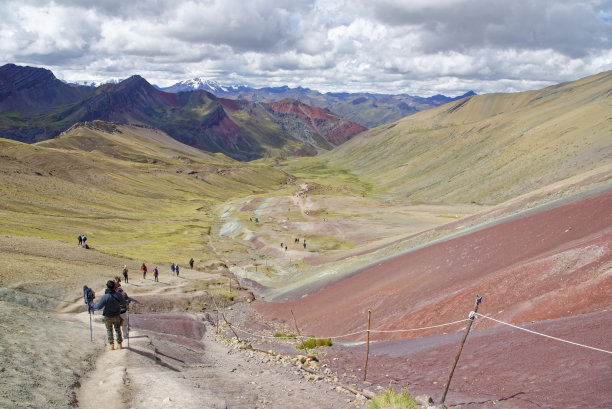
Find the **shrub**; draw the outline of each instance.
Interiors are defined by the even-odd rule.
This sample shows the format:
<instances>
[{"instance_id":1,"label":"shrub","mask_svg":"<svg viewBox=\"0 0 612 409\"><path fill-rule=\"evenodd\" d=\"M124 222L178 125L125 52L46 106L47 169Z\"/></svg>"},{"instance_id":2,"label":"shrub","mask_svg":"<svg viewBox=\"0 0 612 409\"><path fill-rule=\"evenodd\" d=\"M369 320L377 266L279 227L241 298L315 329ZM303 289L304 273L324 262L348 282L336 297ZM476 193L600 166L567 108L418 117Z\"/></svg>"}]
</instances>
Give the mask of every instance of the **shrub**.
<instances>
[{"instance_id":1,"label":"shrub","mask_svg":"<svg viewBox=\"0 0 612 409\"><path fill-rule=\"evenodd\" d=\"M296 338L296 335L294 334L287 334L281 333L277 331L274 335L275 338Z\"/></svg>"},{"instance_id":2,"label":"shrub","mask_svg":"<svg viewBox=\"0 0 612 409\"><path fill-rule=\"evenodd\" d=\"M402 392L398 393L394 392L392 388L389 388L381 394L375 397L367 404L366 409L419 409L419 406L414 401L408 392Z\"/></svg>"},{"instance_id":3,"label":"shrub","mask_svg":"<svg viewBox=\"0 0 612 409\"><path fill-rule=\"evenodd\" d=\"M237 297L239 296L239 293L234 291L230 292L228 291L221 291L219 294L220 296L229 300L232 301Z\"/></svg>"},{"instance_id":4,"label":"shrub","mask_svg":"<svg viewBox=\"0 0 612 409\"><path fill-rule=\"evenodd\" d=\"M327 347L328 346L332 346L333 344L331 339L329 338L325 339L321 339L311 338L313 339L308 339L303 341L303 342L296 346L297 349L304 349L304 347L312 349L316 347L323 346Z\"/></svg>"}]
</instances>

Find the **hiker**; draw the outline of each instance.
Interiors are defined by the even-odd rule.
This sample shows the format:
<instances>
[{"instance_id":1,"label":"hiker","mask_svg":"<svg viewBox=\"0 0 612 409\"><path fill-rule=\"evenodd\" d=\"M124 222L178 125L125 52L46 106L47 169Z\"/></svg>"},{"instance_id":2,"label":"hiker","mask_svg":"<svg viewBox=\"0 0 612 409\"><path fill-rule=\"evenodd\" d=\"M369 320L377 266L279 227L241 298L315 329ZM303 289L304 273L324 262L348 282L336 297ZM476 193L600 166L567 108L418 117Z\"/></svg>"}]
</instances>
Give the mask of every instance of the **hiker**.
<instances>
[{"instance_id":1,"label":"hiker","mask_svg":"<svg viewBox=\"0 0 612 409\"><path fill-rule=\"evenodd\" d=\"M304 242L303 245L304 249L306 249L306 242Z\"/></svg>"},{"instance_id":2,"label":"hiker","mask_svg":"<svg viewBox=\"0 0 612 409\"><path fill-rule=\"evenodd\" d=\"M128 282L128 270L127 265L124 265L122 273L124 278L124 280L127 284Z\"/></svg>"},{"instance_id":3,"label":"hiker","mask_svg":"<svg viewBox=\"0 0 612 409\"><path fill-rule=\"evenodd\" d=\"M127 324L125 315L127 311L128 305L131 301L131 300L121 286L121 280L119 276L115 276L114 280L115 284L115 292L123 297L124 303L120 303L120 311L122 334L128 334Z\"/></svg>"},{"instance_id":4,"label":"hiker","mask_svg":"<svg viewBox=\"0 0 612 409\"><path fill-rule=\"evenodd\" d=\"M284 246L282 242L280 244L281 249L282 248L284 247Z\"/></svg>"},{"instance_id":5,"label":"hiker","mask_svg":"<svg viewBox=\"0 0 612 409\"><path fill-rule=\"evenodd\" d=\"M146 279L147 268L144 262L143 263L141 267L141 270L143 274L143 280Z\"/></svg>"},{"instance_id":6,"label":"hiker","mask_svg":"<svg viewBox=\"0 0 612 409\"><path fill-rule=\"evenodd\" d=\"M177 278L179 275L179 266L177 263L175 267L176 274Z\"/></svg>"},{"instance_id":7,"label":"hiker","mask_svg":"<svg viewBox=\"0 0 612 409\"><path fill-rule=\"evenodd\" d=\"M285 251L287 251L288 247L286 245L285 247Z\"/></svg>"},{"instance_id":8,"label":"hiker","mask_svg":"<svg viewBox=\"0 0 612 409\"><path fill-rule=\"evenodd\" d=\"M171 268L172 276L176 275L175 274L175 264L173 263L171 264Z\"/></svg>"},{"instance_id":9,"label":"hiker","mask_svg":"<svg viewBox=\"0 0 612 409\"><path fill-rule=\"evenodd\" d=\"M82 236L82 247L87 248L89 248L86 243L87 238L84 233Z\"/></svg>"},{"instance_id":10,"label":"hiker","mask_svg":"<svg viewBox=\"0 0 612 409\"><path fill-rule=\"evenodd\" d=\"M194 261L194 260L192 257L189 261L190 268L193 269Z\"/></svg>"},{"instance_id":11,"label":"hiker","mask_svg":"<svg viewBox=\"0 0 612 409\"><path fill-rule=\"evenodd\" d=\"M104 320L107 332L107 337L109 349L114 350L114 343L113 328L117 339L118 349L122 349L121 315L121 303L125 303L122 296L115 291L115 282L112 280L107 281L105 293L97 304L94 305L94 309L98 310L103 308L103 312Z\"/></svg>"},{"instance_id":12,"label":"hiker","mask_svg":"<svg viewBox=\"0 0 612 409\"><path fill-rule=\"evenodd\" d=\"M82 235L79 234L78 239L78 245L81 246L82 246Z\"/></svg>"},{"instance_id":13,"label":"hiker","mask_svg":"<svg viewBox=\"0 0 612 409\"><path fill-rule=\"evenodd\" d=\"M153 271L154 275L154 281L157 282L158 282L158 272L159 274L158 269L156 265Z\"/></svg>"}]
</instances>

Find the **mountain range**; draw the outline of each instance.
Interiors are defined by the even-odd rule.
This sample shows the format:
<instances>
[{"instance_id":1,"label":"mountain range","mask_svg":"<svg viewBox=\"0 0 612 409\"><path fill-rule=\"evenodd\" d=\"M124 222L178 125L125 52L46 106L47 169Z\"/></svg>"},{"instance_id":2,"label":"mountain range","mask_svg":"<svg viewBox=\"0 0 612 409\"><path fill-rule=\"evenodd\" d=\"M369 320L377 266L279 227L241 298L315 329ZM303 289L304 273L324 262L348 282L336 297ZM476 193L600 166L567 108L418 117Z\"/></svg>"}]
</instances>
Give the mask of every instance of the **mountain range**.
<instances>
[{"instance_id":1,"label":"mountain range","mask_svg":"<svg viewBox=\"0 0 612 409\"><path fill-rule=\"evenodd\" d=\"M438 94L430 97L421 97L402 94L354 93L343 92L335 93L323 93L303 87L291 88L287 86L277 87L266 87L257 89L245 86L224 86L217 82L200 78L196 78L180 82L168 87L158 88L167 92L185 92L197 90L204 90L225 98L244 100L255 102L274 102L284 99L294 99L307 105L328 109L332 112L368 128L372 128L401 118L410 114L458 100L475 94L472 90L458 97L450 97Z\"/></svg>"},{"instance_id":2,"label":"mountain range","mask_svg":"<svg viewBox=\"0 0 612 409\"><path fill-rule=\"evenodd\" d=\"M159 90L137 75L115 84L110 83L95 87L66 84L56 78L50 70L8 64L0 68L0 137L27 142L35 142L55 137L78 122L99 120L150 126L162 130L181 142L211 152L218 152L239 160L251 160L267 156L314 155L346 141L366 128L323 109L308 106L298 101L287 100L274 104L220 98L204 90L176 93L170 93Z\"/></svg>"}]
</instances>

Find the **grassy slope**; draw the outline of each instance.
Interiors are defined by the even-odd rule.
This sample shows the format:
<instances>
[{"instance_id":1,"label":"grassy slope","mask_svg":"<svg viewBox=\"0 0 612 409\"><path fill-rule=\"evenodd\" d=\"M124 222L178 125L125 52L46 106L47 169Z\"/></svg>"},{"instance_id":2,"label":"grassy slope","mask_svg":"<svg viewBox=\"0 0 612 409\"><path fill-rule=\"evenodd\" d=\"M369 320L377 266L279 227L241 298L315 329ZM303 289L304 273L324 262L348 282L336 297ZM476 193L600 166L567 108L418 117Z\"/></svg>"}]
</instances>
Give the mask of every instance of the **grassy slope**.
<instances>
[{"instance_id":1,"label":"grassy slope","mask_svg":"<svg viewBox=\"0 0 612 409\"><path fill-rule=\"evenodd\" d=\"M495 94L476 96L416 114L357 136L330 153L308 162L307 166L317 172L326 167L330 174L341 171L350 172L359 177L363 183L376 187L375 193L401 198L405 197L412 201L497 204L519 195L612 162L612 118L610 111L612 96L608 91L612 86L612 71L576 81L536 91L513 94Z\"/></svg>"},{"instance_id":2,"label":"grassy slope","mask_svg":"<svg viewBox=\"0 0 612 409\"><path fill-rule=\"evenodd\" d=\"M165 138L162 133L145 128L119 127L120 133L109 134L98 130L81 127L72 129L60 138L35 145L29 145L0 139L1 154L0 161L0 228L5 234L43 237L76 243L77 234L85 233L93 247L110 254L158 262L187 259L192 256L199 261L213 256L207 237L214 220L213 208L219 203L277 187L287 179L284 174L266 166L239 163L219 155L212 156L174 142L174 147L156 139Z\"/></svg>"}]
</instances>

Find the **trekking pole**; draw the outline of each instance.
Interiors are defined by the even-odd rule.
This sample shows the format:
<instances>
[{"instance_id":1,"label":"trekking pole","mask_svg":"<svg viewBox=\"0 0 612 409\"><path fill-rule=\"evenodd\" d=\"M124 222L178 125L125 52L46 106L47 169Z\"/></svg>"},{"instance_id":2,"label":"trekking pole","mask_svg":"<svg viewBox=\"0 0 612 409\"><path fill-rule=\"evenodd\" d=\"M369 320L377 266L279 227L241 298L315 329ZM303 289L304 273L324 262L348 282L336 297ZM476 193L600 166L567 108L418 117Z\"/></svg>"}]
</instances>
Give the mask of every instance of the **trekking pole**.
<instances>
[{"instance_id":1,"label":"trekking pole","mask_svg":"<svg viewBox=\"0 0 612 409\"><path fill-rule=\"evenodd\" d=\"M90 288L85 285L84 287L83 285L83 291L84 303L87 305L90 318L90 338L93 343L92 316L91 318L94 308L93 300L95 297L95 293Z\"/></svg>"},{"instance_id":2,"label":"trekking pole","mask_svg":"<svg viewBox=\"0 0 612 409\"><path fill-rule=\"evenodd\" d=\"M92 321L92 314L91 307L89 304L88 306L90 321L90 338L91 342L93 342L93 338Z\"/></svg>"},{"instance_id":3,"label":"trekking pole","mask_svg":"<svg viewBox=\"0 0 612 409\"><path fill-rule=\"evenodd\" d=\"M128 347L129 349L129 338L130 340L129 333L130 328L129 313L129 304L128 302L127 311L127 334Z\"/></svg>"}]
</instances>

